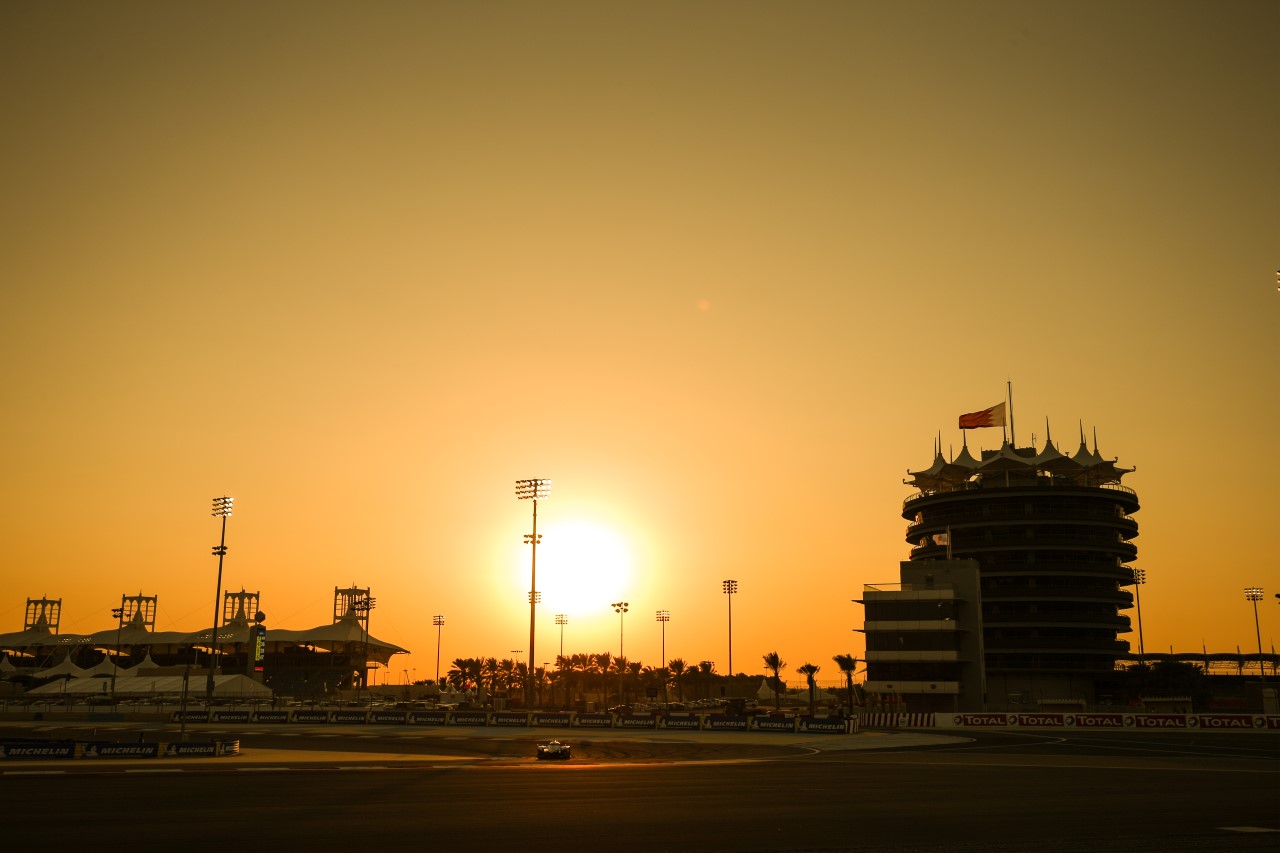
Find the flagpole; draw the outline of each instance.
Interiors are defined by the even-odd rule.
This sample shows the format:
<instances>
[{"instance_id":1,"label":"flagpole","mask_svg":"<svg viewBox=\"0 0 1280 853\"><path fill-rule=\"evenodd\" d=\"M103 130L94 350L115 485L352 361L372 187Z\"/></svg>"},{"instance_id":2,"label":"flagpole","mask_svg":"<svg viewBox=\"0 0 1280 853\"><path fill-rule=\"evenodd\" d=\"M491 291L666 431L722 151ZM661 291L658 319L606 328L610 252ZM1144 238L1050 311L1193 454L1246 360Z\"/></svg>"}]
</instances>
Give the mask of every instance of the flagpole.
<instances>
[{"instance_id":1,"label":"flagpole","mask_svg":"<svg viewBox=\"0 0 1280 853\"><path fill-rule=\"evenodd\" d=\"M1014 430L1014 421L1012 401L1011 380L1007 380L1007 394L1009 414L1008 420L1009 422L1010 444L1016 450L1016 436Z\"/></svg>"}]
</instances>

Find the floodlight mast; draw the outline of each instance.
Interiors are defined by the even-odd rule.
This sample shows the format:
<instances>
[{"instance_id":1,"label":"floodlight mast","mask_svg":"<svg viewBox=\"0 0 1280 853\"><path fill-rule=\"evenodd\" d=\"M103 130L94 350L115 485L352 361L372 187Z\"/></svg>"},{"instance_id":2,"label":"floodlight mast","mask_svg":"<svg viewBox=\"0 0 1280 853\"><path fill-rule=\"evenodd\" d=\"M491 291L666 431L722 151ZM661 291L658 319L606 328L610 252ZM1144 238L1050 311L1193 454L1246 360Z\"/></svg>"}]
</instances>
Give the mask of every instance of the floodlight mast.
<instances>
[{"instance_id":1,"label":"floodlight mast","mask_svg":"<svg viewBox=\"0 0 1280 853\"><path fill-rule=\"evenodd\" d=\"M120 608L112 609L112 614L118 621L117 630L115 655L113 659L111 697L112 704L114 709L116 698L116 685L121 642L121 633L125 611L126 600L122 593Z\"/></svg>"},{"instance_id":2,"label":"floodlight mast","mask_svg":"<svg viewBox=\"0 0 1280 853\"><path fill-rule=\"evenodd\" d=\"M437 651L436 672L435 681L438 689L439 686L440 650L440 645L442 629L445 623L445 615L433 615L433 624L437 629Z\"/></svg>"},{"instance_id":3,"label":"floodlight mast","mask_svg":"<svg viewBox=\"0 0 1280 853\"><path fill-rule=\"evenodd\" d=\"M662 632L662 653L660 670L663 672L663 695L664 707L668 702L668 698L667 683L669 675L667 668L668 665L665 656L665 631L666 623L670 621L670 612L667 610L658 610L656 613L656 621L661 622Z\"/></svg>"},{"instance_id":4,"label":"floodlight mast","mask_svg":"<svg viewBox=\"0 0 1280 853\"><path fill-rule=\"evenodd\" d=\"M371 612L376 606L376 598L366 593L355 599L352 606L355 611L363 629L363 646L361 667L356 677L356 700L358 705L360 701L361 686L368 687L368 668L369 620ZM372 705L372 693L370 692L370 702Z\"/></svg>"},{"instance_id":5,"label":"floodlight mast","mask_svg":"<svg viewBox=\"0 0 1280 853\"><path fill-rule=\"evenodd\" d=\"M1260 676L1265 677L1265 669L1262 657L1263 655L1257 606L1257 602L1263 598L1263 588L1259 586L1251 586L1244 589L1245 598L1252 603L1255 619L1255 631L1257 639L1259 659Z\"/></svg>"},{"instance_id":6,"label":"floodlight mast","mask_svg":"<svg viewBox=\"0 0 1280 853\"><path fill-rule=\"evenodd\" d=\"M1140 600L1140 587L1146 582L1146 570L1142 568L1134 568L1132 571L1135 588L1135 600L1137 609L1139 641L1139 661L1140 665L1145 665L1145 651L1143 639L1142 620Z\"/></svg>"},{"instance_id":7,"label":"floodlight mast","mask_svg":"<svg viewBox=\"0 0 1280 853\"><path fill-rule=\"evenodd\" d=\"M524 535L524 541L531 545L531 583L529 593L530 615L528 661L525 688L525 707L530 709L532 700L532 675L534 671L535 647L536 606L538 599L536 583L536 549L541 537L537 532L537 505L539 500L549 498L552 483L551 479L538 479L516 480L516 495L519 500L532 500L532 533Z\"/></svg>"},{"instance_id":8,"label":"floodlight mast","mask_svg":"<svg viewBox=\"0 0 1280 853\"><path fill-rule=\"evenodd\" d=\"M734 579L727 579L722 582L722 592L728 596L728 641L729 675L731 679L733 674L732 659L732 597L738 590L738 581Z\"/></svg>"},{"instance_id":9,"label":"floodlight mast","mask_svg":"<svg viewBox=\"0 0 1280 853\"><path fill-rule=\"evenodd\" d=\"M563 645L564 631L564 626L569 623L567 614L560 613L555 615L555 623L560 629L560 649L559 654L562 659L563 657L563 653L564 649Z\"/></svg>"},{"instance_id":10,"label":"floodlight mast","mask_svg":"<svg viewBox=\"0 0 1280 853\"><path fill-rule=\"evenodd\" d=\"M629 601L619 601L610 605L620 616L620 643L617 661L619 672L619 702L625 705L625 662L623 641L624 637L624 622L625 614L629 609Z\"/></svg>"},{"instance_id":11,"label":"floodlight mast","mask_svg":"<svg viewBox=\"0 0 1280 853\"><path fill-rule=\"evenodd\" d=\"M221 537L219 546L213 546L212 553L218 557L217 581L215 591L215 603L213 617L213 627L210 640L210 665L206 687L206 700L211 703L214 697L218 652L217 631L219 626L222 601L222 587L223 561L228 549L225 543L226 519L232 515L234 499L226 495L212 500L212 517L221 517Z\"/></svg>"}]
</instances>

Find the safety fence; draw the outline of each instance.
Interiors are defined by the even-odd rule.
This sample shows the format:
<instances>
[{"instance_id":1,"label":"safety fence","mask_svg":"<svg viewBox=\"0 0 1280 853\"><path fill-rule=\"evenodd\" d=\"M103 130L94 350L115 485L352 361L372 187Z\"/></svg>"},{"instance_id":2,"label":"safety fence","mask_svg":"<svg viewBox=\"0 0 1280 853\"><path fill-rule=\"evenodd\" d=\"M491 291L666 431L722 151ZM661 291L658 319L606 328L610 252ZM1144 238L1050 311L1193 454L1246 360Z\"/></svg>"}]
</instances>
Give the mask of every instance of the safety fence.
<instances>
[{"instance_id":1,"label":"safety fence","mask_svg":"<svg viewBox=\"0 0 1280 853\"><path fill-rule=\"evenodd\" d=\"M278 710L189 710L172 712L172 722L238 724L361 724L530 728L545 727L636 730L651 729L710 731L774 731L779 732L845 734L858 732L858 719L796 715L664 715L562 712L529 712L466 710L423 710L415 711L304 709Z\"/></svg>"},{"instance_id":2,"label":"safety fence","mask_svg":"<svg viewBox=\"0 0 1280 853\"><path fill-rule=\"evenodd\" d=\"M1030 729L1059 728L1078 729L1167 730L1280 731L1280 715L1239 713L1174 714L1160 713L1084 712L974 712L970 713L874 713L861 716L862 726L869 728L989 729L994 728Z\"/></svg>"},{"instance_id":3,"label":"safety fence","mask_svg":"<svg viewBox=\"0 0 1280 853\"><path fill-rule=\"evenodd\" d=\"M241 742L237 739L221 739L204 742L193 741L171 742L125 742L58 740L0 740L0 759L28 760L37 759L211 757L239 755Z\"/></svg>"}]
</instances>

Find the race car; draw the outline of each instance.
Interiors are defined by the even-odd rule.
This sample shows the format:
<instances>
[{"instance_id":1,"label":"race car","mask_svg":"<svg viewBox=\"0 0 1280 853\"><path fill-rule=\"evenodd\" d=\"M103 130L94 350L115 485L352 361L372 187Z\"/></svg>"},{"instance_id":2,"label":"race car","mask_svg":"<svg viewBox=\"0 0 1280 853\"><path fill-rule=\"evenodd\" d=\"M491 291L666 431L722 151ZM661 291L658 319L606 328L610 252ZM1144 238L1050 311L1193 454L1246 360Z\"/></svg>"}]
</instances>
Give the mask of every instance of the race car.
<instances>
[{"instance_id":1,"label":"race car","mask_svg":"<svg viewBox=\"0 0 1280 853\"><path fill-rule=\"evenodd\" d=\"M553 740L547 743L541 743L537 744L537 760L568 760L571 756L571 745L562 743L557 740Z\"/></svg>"}]
</instances>

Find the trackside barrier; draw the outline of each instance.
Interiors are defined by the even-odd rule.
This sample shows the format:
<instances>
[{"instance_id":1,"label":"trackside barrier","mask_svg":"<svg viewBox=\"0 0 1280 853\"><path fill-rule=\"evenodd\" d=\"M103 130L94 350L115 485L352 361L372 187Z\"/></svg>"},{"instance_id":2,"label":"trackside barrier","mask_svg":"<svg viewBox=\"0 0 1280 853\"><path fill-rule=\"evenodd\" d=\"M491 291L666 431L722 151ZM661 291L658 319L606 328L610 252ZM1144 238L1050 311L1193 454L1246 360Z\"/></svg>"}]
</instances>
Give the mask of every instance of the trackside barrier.
<instances>
[{"instance_id":1,"label":"trackside barrier","mask_svg":"<svg viewBox=\"0 0 1280 853\"><path fill-rule=\"evenodd\" d=\"M84 746L73 741L2 741L0 745L0 757L8 759L61 759L79 757Z\"/></svg>"},{"instance_id":2,"label":"trackside barrier","mask_svg":"<svg viewBox=\"0 0 1280 853\"><path fill-rule=\"evenodd\" d=\"M1174 714L1113 712L1093 713L1014 713L996 712L943 715L940 723L943 727L966 728L1059 728L1082 729L1173 730L1199 731L1208 730L1239 731L1280 730L1280 715L1244 714Z\"/></svg>"},{"instance_id":3,"label":"trackside barrier","mask_svg":"<svg viewBox=\"0 0 1280 853\"><path fill-rule=\"evenodd\" d=\"M172 713L172 722L204 723L323 724L378 724L531 728L539 726L610 729L644 729L760 731L800 733L851 733L859 731L860 721L856 718L777 715L673 714L669 715L619 714L604 712L542 712L463 710L373 711L346 709L242 710L215 710L180 710ZM864 718L861 724L872 726L934 725L931 715L872 715L887 718L929 717L928 723L916 719L895 722L887 719L874 721Z\"/></svg>"},{"instance_id":4,"label":"trackside barrier","mask_svg":"<svg viewBox=\"0 0 1280 853\"><path fill-rule=\"evenodd\" d=\"M83 758L88 759L121 758L153 759L162 757L219 756L240 755L240 743L238 739L204 742L133 742L129 743L93 741L0 741L0 759L13 759L17 760Z\"/></svg>"},{"instance_id":5,"label":"trackside barrier","mask_svg":"<svg viewBox=\"0 0 1280 853\"><path fill-rule=\"evenodd\" d=\"M862 726L880 728L924 728L969 729L1011 728L1020 729L1117 729L1136 730L1233 731L1280 730L1280 715L1229 713L1201 714L1175 714L1108 712L974 712L970 713L875 713L862 715Z\"/></svg>"},{"instance_id":6,"label":"trackside barrier","mask_svg":"<svg viewBox=\"0 0 1280 853\"><path fill-rule=\"evenodd\" d=\"M865 727L877 728L918 727L932 727L936 725L934 713L907 713L875 712L860 715L861 724Z\"/></svg>"}]
</instances>

